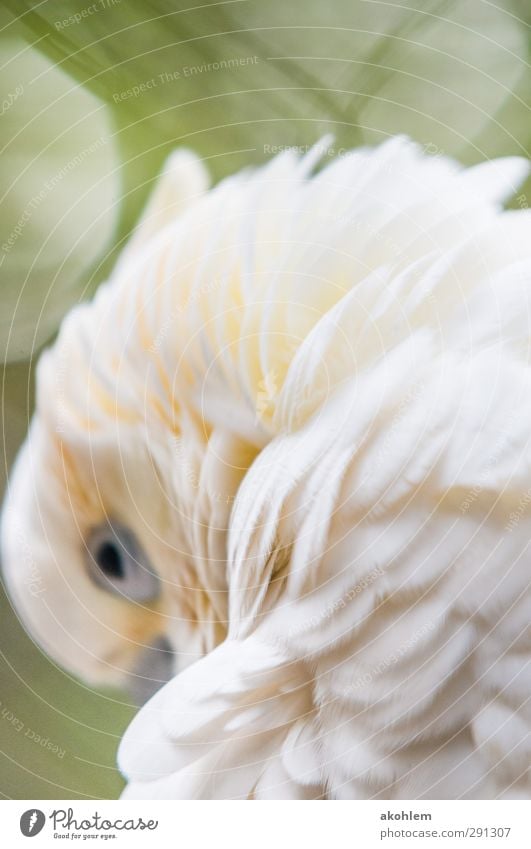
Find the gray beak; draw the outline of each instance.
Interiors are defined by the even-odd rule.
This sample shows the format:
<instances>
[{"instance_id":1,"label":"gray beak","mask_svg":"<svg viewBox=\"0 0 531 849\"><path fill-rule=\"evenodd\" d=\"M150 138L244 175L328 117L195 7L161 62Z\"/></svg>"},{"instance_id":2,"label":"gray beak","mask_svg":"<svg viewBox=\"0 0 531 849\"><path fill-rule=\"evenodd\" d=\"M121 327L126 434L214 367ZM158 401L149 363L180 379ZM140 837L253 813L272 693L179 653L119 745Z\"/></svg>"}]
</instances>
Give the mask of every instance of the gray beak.
<instances>
[{"instance_id":1,"label":"gray beak","mask_svg":"<svg viewBox=\"0 0 531 849\"><path fill-rule=\"evenodd\" d=\"M130 672L126 687L134 703L139 707L147 701L166 683L175 675L174 664L175 656L169 641L164 637L159 637L151 644L145 647L135 668Z\"/></svg>"}]
</instances>

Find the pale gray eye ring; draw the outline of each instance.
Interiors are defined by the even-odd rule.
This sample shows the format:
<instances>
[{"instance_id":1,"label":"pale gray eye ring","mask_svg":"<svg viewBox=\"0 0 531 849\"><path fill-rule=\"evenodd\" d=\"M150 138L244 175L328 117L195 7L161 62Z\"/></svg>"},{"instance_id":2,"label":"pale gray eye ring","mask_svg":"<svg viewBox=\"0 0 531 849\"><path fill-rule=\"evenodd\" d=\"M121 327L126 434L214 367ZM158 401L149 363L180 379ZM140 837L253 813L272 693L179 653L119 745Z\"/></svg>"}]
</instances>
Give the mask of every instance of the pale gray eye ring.
<instances>
[{"instance_id":1,"label":"pale gray eye ring","mask_svg":"<svg viewBox=\"0 0 531 849\"><path fill-rule=\"evenodd\" d=\"M111 593L136 602L152 601L159 595L160 585L157 575L134 534L128 527L114 520L109 520L91 529L87 537L85 556L89 575L95 584Z\"/></svg>"}]
</instances>

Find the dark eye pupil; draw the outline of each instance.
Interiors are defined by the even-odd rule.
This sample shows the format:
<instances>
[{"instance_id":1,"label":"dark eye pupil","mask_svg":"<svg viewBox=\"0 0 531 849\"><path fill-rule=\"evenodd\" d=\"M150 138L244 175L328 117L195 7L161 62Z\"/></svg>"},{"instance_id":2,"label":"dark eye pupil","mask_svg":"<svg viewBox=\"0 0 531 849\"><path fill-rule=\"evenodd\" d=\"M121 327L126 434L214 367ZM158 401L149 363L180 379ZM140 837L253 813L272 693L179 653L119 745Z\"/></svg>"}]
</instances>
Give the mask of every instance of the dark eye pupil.
<instances>
[{"instance_id":1,"label":"dark eye pupil","mask_svg":"<svg viewBox=\"0 0 531 849\"><path fill-rule=\"evenodd\" d=\"M88 578L102 590L126 600L142 602L154 600L160 592L159 581L144 550L129 527L119 522L106 519L100 524L88 529L85 541L83 554Z\"/></svg>"},{"instance_id":2,"label":"dark eye pupil","mask_svg":"<svg viewBox=\"0 0 531 849\"><path fill-rule=\"evenodd\" d=\"M96 557L98 565L104 574L111 578L119 579L124 577L125 572L121 554L116 545L111 542L104 542L98 549Z\"/></svg>"}]
</instances>

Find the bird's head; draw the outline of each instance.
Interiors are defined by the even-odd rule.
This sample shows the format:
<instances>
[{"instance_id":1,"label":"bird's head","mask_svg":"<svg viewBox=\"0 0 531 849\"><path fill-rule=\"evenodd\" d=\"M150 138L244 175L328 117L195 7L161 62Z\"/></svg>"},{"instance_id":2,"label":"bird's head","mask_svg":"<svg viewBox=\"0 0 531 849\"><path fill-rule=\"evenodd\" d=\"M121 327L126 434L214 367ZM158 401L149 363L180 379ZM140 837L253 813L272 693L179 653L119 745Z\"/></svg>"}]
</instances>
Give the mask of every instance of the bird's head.
<instances>
[{"instance_id":1,"label":"bird's head","mask_svg":"<svg viewBox=\"0 0 531 849\"><path fill-rule=\"evenodd\" d=\"M89 372L79 361L84 334L93 321L93 306L84 306L67 319L55 346L42 357L37 372L37 406L28 436L11 474L2 519L2 564L7 589L25 626L50 655L64 667L91 683L121 683L132 671L145 678L138 666L150 655L147 677L158 680L169 659L168 644L174 654L171 672L175 672L218 641L223 628L215 619L187 551L185 505L170 471L175 462L173 441L163 433L154 435L140 417L120 408L118 398L104 395L105 387L98 383L96 366Z\"/></svg>"},{"instance_id":2,"label":"bird's head","mask_svg":"<svg viewBox=\"0 0 531 849\"><path fill-rule=\"evenodd\" d=\"M202 534L201 518L192 515L196 494L179 458L180 422L174 399L164 411L165 402L146 390L153 378L155 339L150 353L142 336L144 328L137 301L130 305L131 275L146 242L205 191L208 179L199 161L183 150L170 159L144 217L127 249L128 268L121 257L122 286L114 280L101 287L93 302L78 306L65 319L55 344L41 356L37 370L36 409L27 438L10 475L2 517L1 558L6 588L25 626L50 655L68 670L91 683L122 683L134 673L141 697L224 638L225 580L222 562L214 571L211 585L207 588L191 553L190 536ZM155 686L142 684L145 678L155 680Z\"/></svg>"}]
</instances>

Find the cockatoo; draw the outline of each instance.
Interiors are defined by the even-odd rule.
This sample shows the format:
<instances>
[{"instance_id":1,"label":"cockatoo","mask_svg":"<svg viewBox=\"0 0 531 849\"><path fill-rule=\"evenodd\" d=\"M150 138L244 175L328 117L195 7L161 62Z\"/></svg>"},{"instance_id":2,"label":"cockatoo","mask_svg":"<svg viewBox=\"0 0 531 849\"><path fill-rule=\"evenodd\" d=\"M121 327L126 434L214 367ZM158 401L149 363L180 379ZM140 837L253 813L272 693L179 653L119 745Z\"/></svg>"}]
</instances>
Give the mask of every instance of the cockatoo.
<instances>
[{"instance_id":1,"label":"cockatoo","mask_svg":"<svg viewBox=\"0 0 531 849\"><path fill-rule=\"evenodd\" d=\"M347 153L317 168L326 140L303 156L286 149L261 168L243 171L210 189L203 164L188 150L172 154L141 222L106 285L66 317L55 344L42 355L38 368L36 413L10 481L2 522L3 567L10 594L29 630L59 663L91 683L121 682L134 667L144 647L164 635L172 650L172 676L136 714L121 743L117 762L127 781L124 798L269 799L529 798L531 787L531 610L529 541L531 533L531 214L502 208L529 171L527 161L508 157L466 169L443 155L431 156L403 137Z\"/></svg>"}]
</instances>

